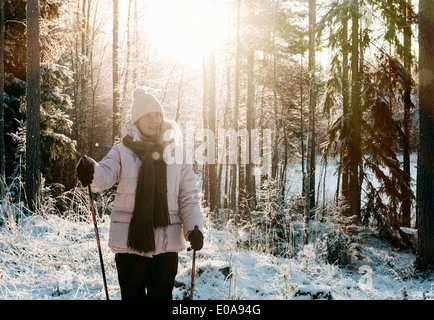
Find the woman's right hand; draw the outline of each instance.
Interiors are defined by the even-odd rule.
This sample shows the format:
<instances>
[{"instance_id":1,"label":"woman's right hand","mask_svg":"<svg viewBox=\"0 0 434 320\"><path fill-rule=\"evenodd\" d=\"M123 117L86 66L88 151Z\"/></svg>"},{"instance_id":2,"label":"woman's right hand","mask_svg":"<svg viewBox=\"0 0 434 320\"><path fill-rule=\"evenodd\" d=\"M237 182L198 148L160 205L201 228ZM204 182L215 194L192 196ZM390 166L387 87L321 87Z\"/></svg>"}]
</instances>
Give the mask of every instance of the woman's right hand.
<instances>
[{"instance_id":1,"label":"woman's right hand","mask_svg":"<svg viewBox=\"0 0 434 320\"><path fill-rule=\"evenodd\" d=\"M204 238L202 233L198 228L198 226L195 226L195 229L189 233L188 238L191 244L191 246L190 248L197 251L202 249L203 245Z\"/></svg>"},{"instance_id":2,"label":"woman's right hand","mask_svg":"<svg viewBox=\"0 0 434 320\"><path fill-rule=\"evenodd\" d=\"M93 164L90 159L86 156L82 156L79 160L76 167L77 176L80 181L85 187L91 184L93 180L94 168Z\"/></svg>"}]
</instances>

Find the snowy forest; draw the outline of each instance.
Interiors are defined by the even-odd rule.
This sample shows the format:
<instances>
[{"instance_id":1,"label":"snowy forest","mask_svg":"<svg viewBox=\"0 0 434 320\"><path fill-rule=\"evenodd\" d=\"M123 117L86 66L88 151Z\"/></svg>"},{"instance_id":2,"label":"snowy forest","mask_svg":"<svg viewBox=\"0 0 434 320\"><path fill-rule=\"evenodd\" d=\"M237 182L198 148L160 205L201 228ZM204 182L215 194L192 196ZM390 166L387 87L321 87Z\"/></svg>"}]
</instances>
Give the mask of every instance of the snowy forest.
<instances>
[{"instance_id":1,"label":"snowy forest","mask_svg":"<svg viewBox=\"0 0 434 320\"><path fill-rule=\"evenodd\" d=\"M85 300L105 299L88 191L77 179L76 163L83 154L99 161L122 139L122 127L130 116L133 89L144 88L160 100L166 117L179 125L184 145L192 157L204 220L204 248L197 252L194 294L196 300L288 300L292 299L375 300L434 300L434 0L0 0L0 300ZM111 210L117 185L104 192L93 194L110 299L121 299L113 252L107 247ZM176 301L189 299L192 252L181 252L173 296Z\"/></svg>"}]
</instances>

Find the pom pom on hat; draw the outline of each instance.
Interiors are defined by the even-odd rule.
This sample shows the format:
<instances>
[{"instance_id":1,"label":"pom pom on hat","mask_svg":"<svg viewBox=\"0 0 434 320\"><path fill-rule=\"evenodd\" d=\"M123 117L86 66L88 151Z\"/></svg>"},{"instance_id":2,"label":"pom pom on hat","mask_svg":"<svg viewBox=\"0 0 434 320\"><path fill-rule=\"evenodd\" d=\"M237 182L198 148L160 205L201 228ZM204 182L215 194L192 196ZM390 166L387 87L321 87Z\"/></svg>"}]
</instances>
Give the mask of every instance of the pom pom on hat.
<instances>
[{"instance_id":1,"label":"pom pom on hat","mask_svg":"<svg viewBox=\"0 0 434 320\"><path fill-rule=\"evenodd\" d=\"M164 116L164 112L162 107L160 103L154 95L141 88L138 88L133 91L133 101L131 109L131 123L135 123L139 118L148 113L155 112L159 112Z\"/></svg>"}]
</instances>

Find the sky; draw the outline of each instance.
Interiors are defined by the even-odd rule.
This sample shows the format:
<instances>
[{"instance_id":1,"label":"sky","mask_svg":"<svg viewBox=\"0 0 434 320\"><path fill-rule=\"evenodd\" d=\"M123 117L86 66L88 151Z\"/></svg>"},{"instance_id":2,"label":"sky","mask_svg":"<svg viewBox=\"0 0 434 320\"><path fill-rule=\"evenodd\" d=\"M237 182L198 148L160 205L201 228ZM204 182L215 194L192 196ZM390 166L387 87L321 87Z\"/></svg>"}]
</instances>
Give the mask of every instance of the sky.
<instances>
[{"instance_id":1,"label":"sky","mask_svg":"<svg viewBox=\"0 0 434 320\"><path fill-rule=\"evenodd\" d=\"M202 62L202 56L211 50L213 46L217 46L222 44L227 39L229 30L228 13L228 9L226 1L218 1L214 8L211 0L186 0L182 1L172 0L160 0L146 4L146 8L140 11L138 19L139 31L143 34L149 35L150 40L156 51L164 57L175 60L180 59L193 66L200 66ZM124 5L120 7L121 14L126 17L128 6L126 0Z\"/></svg>"}]
</instances>

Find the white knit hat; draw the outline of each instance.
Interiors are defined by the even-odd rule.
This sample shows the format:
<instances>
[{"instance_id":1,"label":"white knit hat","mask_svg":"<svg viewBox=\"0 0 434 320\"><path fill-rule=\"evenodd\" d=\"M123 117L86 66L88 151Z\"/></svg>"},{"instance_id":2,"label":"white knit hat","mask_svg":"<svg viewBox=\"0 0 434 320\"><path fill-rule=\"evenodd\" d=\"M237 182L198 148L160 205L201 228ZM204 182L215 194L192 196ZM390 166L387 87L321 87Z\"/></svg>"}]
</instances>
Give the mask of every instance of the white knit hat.
<instances>
[{"instance_id":1,"label":"white knit hat","mask_svg":"<svg viewBox=\"0 0 434 320\"><path fill-rule=\"evenodd\" d=\"M160 112L164 118L164 111L160 103L154 95L141 88L138 88L133 91L133 101L131 109L131 123L135 123L139 118L148 113L155 112Z\"/></svg>"}]
</instances>

